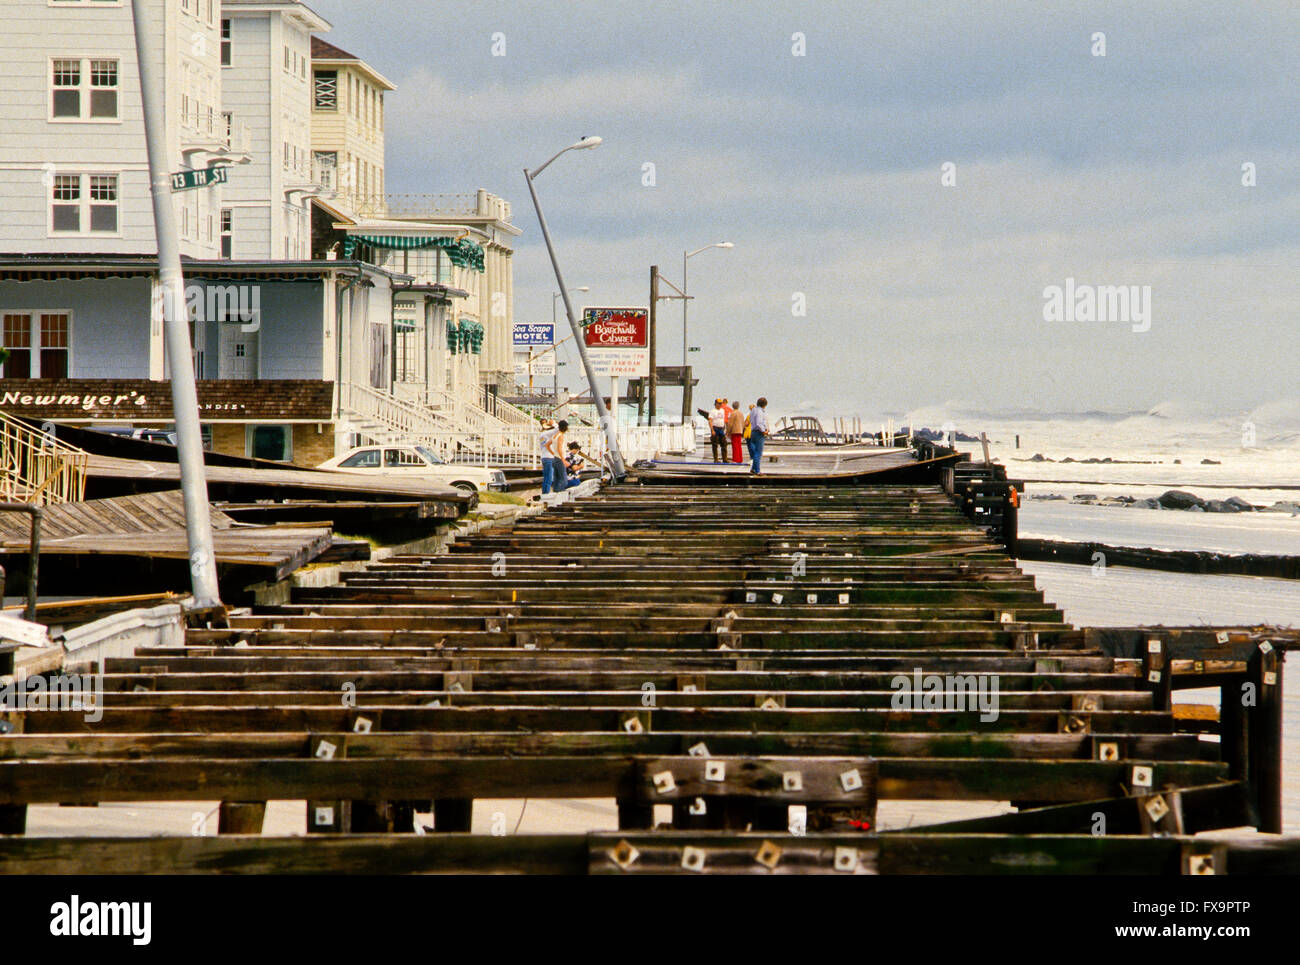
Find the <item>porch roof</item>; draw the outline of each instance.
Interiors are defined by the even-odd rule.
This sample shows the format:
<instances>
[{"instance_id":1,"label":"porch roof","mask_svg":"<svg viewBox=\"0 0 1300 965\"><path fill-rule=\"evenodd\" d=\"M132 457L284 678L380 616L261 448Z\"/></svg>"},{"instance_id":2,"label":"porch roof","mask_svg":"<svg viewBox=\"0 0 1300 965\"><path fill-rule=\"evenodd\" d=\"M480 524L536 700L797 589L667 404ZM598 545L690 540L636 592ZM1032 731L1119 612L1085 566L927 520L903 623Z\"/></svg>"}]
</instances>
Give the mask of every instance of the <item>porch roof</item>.
<instances>
[{"instance_id":1,"label":"porch roof","mask_svg":"<svg viewBox=\"0 0 1300 965\"><path fill-rule=\"evenodd\" d=\"M31 254L0 253L0 280L50 280L92 277L144 277L157 275L159 268L157 255L80 253L64 254ZM399 283L413 281L412 276L354 260L204 260L181 256L182 273L188 277L214 276L223 278L254 277L283 280L321 278L341 271L386 277Z\"/></svg>"}]
</instances>

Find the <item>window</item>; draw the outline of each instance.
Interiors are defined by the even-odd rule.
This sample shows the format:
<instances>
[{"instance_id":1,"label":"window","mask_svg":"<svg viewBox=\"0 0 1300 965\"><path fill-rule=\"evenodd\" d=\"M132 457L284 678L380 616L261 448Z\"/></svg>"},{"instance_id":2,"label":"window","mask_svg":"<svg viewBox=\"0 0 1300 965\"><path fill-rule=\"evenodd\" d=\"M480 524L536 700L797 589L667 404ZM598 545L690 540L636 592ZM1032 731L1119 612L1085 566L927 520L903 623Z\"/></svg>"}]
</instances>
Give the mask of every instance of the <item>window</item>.
<instances>
[{"instance_id":1,"label":"window","mask_svg":"<svg viewBox=\"0 0 1300 965\"><path fill-rule=\"evenodd\" d=\"M80 175L56 175L52 188L52 212L51 225L53 231L71 231L76 232L81 230L81 210Z\"/></svg>"},{"instance_id":2,"label":"window","mask_svg":"<svg viewBox=\"0 0 1300 965\"><path fill-rule=\"evenodd\" d=\"M115 174L65 174L55 176L51 188L50 232L88 232L114 234L119 231L119 176Z\"/></svg>"},{"instance_id":3,"label":"window","mask_svg":"<svg viewBox=\"0 0 1300 965\"><path fill-rule=\"evenodd\" d=\"M247 452L249 457L284 462L292 461L292 440L291 427L282 425L257 425L247 427Z\"/></svg>"},{"instance_id":4,"label":"window","mask_svg":"<svg viewBox=\"0 0 1300 965\"><path fill-rule=\"evenodd\" d=\"M118 60L90 60L91 89L90 94L90 117L95 118L115 119L118 115Z\"/></svg>"},{"instance_id":5,"label":"window","mask_svg":"<svg viewBox=\"0 0 1300 965\"><path fill-rule=\"evenodd\" d=\"M181 8L182 12L190 12L192 4L192 0L181 0Z\"/></svg>"},{"instance_id":6,"label":"window","mask_svg":"<svg viewBox=\"0 0 1300 965\"><path fill-rule=\"evenodd\" d=\"M313 109L320 111L337 111L338 106L337 87L337 71L313 71L314 89Z\"/></svg>"},{"instance_id":7,"label":"window","mask_svg":"<svg viewBox=\"0 0 1300 965\"><path fill-rule=\"evenodd\" d=\"M119 62L114 59L77 59L59 58L51 61L51 89L50 120L118 120Z\"/></svg>"},{"instance_id":8,"label":"window","mask_svg":"<svg viewBox=\"0 0 1300 965\"><path fill-rule=\"evenodd\" d=\"M118 176L113 174L103 175L90 175L90 231L117 233L118 228Z\"/></svg>"},{"instance_id":9,"label":"window","mask_svg":"<svg viewBox=\"0 0 1300 965\"><path fill-rule=\"evenodd\" d=\"M70 370L69 360L71 316L69 312L45 312L41 313L5 313L3 317L3 345L11 352L3 367L3 377L13 379L42 378L68 378Z\"/></svg>"},{"instance_id":10,"label":"window","mask_svg":"<svg viewBox=\"0 0 1300 965\"><path fill-rule=\"evenodd\" d=\"M335 189L337 180L336 176L338 161L338 153L333 151L312 151L312 157L313 163L312 180L320 184L327 189Z\"/></svg>"},{"instance_id":11,"label":"window","mask_svg":"<svg viewBox=\"0 0 1300 965\"><path fill-rule=\"evenodd\" d=\"M283 66L286 71L291 71L292 69L290 48L286 45L284 48L284 62Z\"/></svg>"},{"instance_id":12,"label":"window","mask_svg":"<svg viewBox=\"0 0 1300 965\"><path fill-rule=\"evenodd\" d=\"M232 259L233 241L233 216L232 209L222 209L220 213L220 227L221 259Z\"/></svg>"},{"instance_id":13,"label":"window","mask_svg":"<svg viewBox=\"0 0 1300 965\"><path fill-rule=\"evenodd\" d=\"M380 451L376 449L364 449L349 456L339 464L340 468L372 468L376 469L380 467Z\"/></svg>"},{"instance_id":14,"label":"window","mask_svg":"<svg viewBox=\"0 0 1300 965\"><path fill-rule=\"evenodd\" d=\"M67 378L69 374L68 355L70 347L69 338L69 325L70 317L68 313L41 313L40 318L40 378Z\"/></svg>"},{"instance_id":15,"label":"window","mask_svg":"<svg viewBox=\"0 0 1300 965\"><path fill-rule=\"evenodd\" d=\"M424 467L424 462L417 453L406 449L390 448L384 450L384 464L385 468L408 467Z\"/></svg>"},{"instance_id":16,"label":"window","mask_svg":"<svg viewBox=\"0 0 1300 965\"><path fill-rule=\"evenodd\" d=\"M222 19L220 30L220 62L223 67L231 66L232 58L231 19Z\"/></svg>"},{"instance_id":17,"label":"window","mask_svg":"<svg viewBox=\"0 0 1300 965\"><path fill-rule=\"evenodd\" d=\"M6 313L3 318L3 329L4 347L9 350L9 356L3 365L5 378L23 379L32 378L31 325L31 316L26 314Z\"/></svg>"},{"instance_id":18,"label":"window","mask_svg":"<svg viewBox=\"0 0 1300 965\"><path fill-rule=\"evenodd\" d=\"M52 116L56 118L64 118L81 119L81 64L79 60L58 59L53 61L52 94Z\"/></svg>"}]
</instances>

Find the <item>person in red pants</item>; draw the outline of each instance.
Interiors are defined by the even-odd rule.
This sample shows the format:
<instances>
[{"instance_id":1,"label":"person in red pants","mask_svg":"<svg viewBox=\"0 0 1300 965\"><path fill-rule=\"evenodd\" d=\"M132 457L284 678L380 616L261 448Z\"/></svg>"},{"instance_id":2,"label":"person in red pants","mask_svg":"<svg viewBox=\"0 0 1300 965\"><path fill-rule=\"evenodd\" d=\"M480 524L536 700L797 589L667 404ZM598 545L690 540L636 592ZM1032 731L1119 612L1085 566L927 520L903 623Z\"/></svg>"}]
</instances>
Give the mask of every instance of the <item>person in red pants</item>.
<instances>
[{"instance_id":1,"label":"person in red pants","mask_svg":"<svg viewBox=\"0 0 1300 965\"><path fill-rule=\"evenodd\" d=\"M742 443L746 416L740 407L739 401L732 401L731 406L731 412L727 420L726 428L730 438L732 450L732 462L738 464L742 463Z\"/></svg>"}]
</instances>

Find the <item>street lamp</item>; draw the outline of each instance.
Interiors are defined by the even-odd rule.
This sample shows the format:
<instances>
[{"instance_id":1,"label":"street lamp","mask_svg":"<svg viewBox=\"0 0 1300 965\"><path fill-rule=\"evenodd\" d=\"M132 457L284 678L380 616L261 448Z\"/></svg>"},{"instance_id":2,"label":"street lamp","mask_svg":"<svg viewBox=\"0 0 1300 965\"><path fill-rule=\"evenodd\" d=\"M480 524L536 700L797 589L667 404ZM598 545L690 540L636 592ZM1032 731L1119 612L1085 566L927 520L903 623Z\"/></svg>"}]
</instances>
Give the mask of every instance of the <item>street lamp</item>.
<instances>
[{"instance_id":1,"label":"street lamp","mask_svg":"<svg viewBox=\"0 0 1300 965\"><path fill-rule=\"evenodd\" d=\"M687 263L689 258L712 248L730 249L735 245L730 242L720 242L704 246L691 252L684 252L683 259L683 277L682 292L685 297L688 291L687 280ZM688 298L682 297L683 319L683 369L686 365L688 349L687 344L687 314ZM683 370L683 379L686 374Z\"/></svg>"},{"instance_id":2,"label":"street lamp","mask_svg":"<svg viewBox=\"0 0 1300 965\"><path fill-rule=\"evenodd\" d=\"M558 350L555 354L553 373L554 378L553 385L553 396L558 404ZM556 326L556 311L558 299L560 298L560 292L553 293L553 344L559 344L554 342L554 334ZM573 292L581 292L585 293L590 291L590 286L580 286L569 290Z\"/></svg>"},{"instance_id":3,"label":"street lamp","mask_svg":"<svg viewBox=\"0 0 1300 965\"><path fill-rule=\"evenodd\" d=\"M572 150L594 148L602 142L600 137L585 137L558 152L538 168L531 171L525 167L524 173L556 278L557 285L566 307L566 312L599 419L605 431L615 482L627 475L618 445L615 428L597 385L595 374L590 363L569 296L569 290L564 282L551 237L535 190L534 179L561 155ZM612 399L616 406L618 400Z\"/></svg>"}]
</instances>

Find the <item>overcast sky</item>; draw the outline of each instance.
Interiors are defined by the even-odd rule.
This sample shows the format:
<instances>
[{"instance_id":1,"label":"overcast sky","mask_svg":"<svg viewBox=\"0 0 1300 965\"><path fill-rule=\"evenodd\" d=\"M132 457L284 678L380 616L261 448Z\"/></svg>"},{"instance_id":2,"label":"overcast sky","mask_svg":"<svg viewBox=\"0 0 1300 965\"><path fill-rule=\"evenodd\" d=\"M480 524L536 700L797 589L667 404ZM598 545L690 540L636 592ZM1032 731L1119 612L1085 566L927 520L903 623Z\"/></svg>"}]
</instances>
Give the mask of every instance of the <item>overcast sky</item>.
<instances>
[{"instance_id":1,"label":"overcast sky","mask_svg":"<svg viewBox=\"0 0 1300 965\"><path fill-rule=\"evenodd\" d=\"M515 206L515 321L549 321L554 280L521 173L580 136L600 135L600 149L563 156L537 182L569 285L591 285L588 304L646 305L650 264L680 285L683 251L726 239L735 249L706 251L690 260L690 334L703 397L768 395L775 411L876 415L933 405L1054 410L1135 410L1175 397L1207 401L1230 415L1296 391L1300 381L1300 55L1300 5L1293 2L1070 2L674 3L446 3L427 0L308 0L335 27L326 38L369 62L398 86L386 101L387 188L393 193L494 191ZM1044 288L1075 284L1152 286L1150 329L1123 321L1044 321ZM681 362L681 303L661 307L660 364ZM944 163L955 164L955 186L940 183ZM1254 165L1256 185L1242 185L1246 163ZM504 56L493 56L494 34L504 35ZM1105 56L1095 56L1097 32L1105 33ZM807 314L792 314L802 292Z\"/></svg>"}]
</instances>

